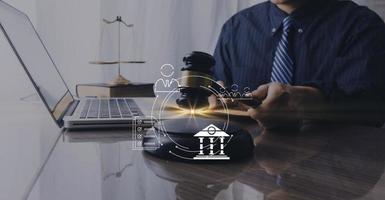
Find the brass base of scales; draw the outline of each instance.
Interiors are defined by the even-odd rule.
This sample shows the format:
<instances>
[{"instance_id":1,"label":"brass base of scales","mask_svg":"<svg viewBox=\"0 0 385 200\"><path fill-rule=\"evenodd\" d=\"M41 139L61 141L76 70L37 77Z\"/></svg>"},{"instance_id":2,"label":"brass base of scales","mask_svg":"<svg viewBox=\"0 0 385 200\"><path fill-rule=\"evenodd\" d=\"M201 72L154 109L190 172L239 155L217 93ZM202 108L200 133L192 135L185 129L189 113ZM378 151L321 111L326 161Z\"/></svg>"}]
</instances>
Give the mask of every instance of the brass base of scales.
<instances>
[{"instance_id":1,"label":"brass base of scales","mask_svg":"<svg viewBox=\"0 0 385 200\"><path fill-rule=\"evenodd\" d=\"M108 84L113 85L128 85L132 83L122 75L121 74L121 69L120 71L121 64L143 64L147 62L143 61L137 61L133 60L127 61L122 61L121 58L121 27L122 23L125 27L129 28L133 28L135 26L132 24L128 24L124 21L123 21L121 16L117 16L116 20L111 21L104 19L103 20L104 23L108 25L118 23L118 60L116 61L92 61L88 62L91 64L100 65L118 65L118 75L115 79L111 80Z\"/></svg>"}]
</instances>

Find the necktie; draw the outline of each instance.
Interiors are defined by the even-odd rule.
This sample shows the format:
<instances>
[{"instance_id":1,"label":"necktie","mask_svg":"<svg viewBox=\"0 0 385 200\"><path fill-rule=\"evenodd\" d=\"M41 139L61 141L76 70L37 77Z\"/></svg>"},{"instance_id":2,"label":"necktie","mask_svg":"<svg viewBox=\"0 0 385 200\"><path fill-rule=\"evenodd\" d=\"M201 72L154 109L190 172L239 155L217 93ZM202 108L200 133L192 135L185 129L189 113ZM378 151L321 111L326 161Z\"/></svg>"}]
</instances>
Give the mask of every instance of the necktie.
<instances>
[{"instance_id":1,"label":"necktie","mask_svg":"<svg viewBox=\"0 0 385 200\"><path fill-rule=\"evenodd\" d=\"M273 63L273 67L271 77L271 81L273 82L277 82L285 84L292 84L294 62L290 55L289 51L290 47L289 38L289 34L293 25L293 18L289 16L283 20L283 32L281 40L279 43L275 53L275 55Z\"/></svg>"}]
</instances>

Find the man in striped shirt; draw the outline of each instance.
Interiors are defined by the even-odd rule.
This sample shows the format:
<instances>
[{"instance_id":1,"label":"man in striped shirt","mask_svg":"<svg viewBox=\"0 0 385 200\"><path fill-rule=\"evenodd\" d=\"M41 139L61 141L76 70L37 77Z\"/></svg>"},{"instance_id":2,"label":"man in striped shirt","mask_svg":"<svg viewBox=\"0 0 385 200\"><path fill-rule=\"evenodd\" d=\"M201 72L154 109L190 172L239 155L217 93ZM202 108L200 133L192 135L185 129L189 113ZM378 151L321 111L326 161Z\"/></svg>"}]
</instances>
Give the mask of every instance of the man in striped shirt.
<instances>
[{"instance_id":1,"label":"man in striped shirt","mask_svg":"<svg viewBox=\"0 0 385 200\"><path fill-rule=\"evenodd\" d=\"M217 62L213 70L215 78L227 87L236 84L240 90L246 87L251 88L253 92L247 95L263 102L258 108L243 106L253 118L268 128L295 126L304 119L340 120L367 123L374 125L383 123L382 110L385 99L385 24L379 16L367 8L356 4L350 1L326 0L270 0L239 12L227 21L223 27L214 55Z\"/></svg>"}]
</instances>

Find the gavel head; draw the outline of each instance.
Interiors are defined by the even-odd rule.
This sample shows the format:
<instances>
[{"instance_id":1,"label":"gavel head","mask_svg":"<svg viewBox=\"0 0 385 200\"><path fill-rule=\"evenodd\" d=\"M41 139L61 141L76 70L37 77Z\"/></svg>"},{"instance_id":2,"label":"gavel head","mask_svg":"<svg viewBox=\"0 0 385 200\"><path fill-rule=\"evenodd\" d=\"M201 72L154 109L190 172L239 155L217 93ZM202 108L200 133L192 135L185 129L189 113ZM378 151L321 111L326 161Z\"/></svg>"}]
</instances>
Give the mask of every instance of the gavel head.
<instances>
[{"instance_id":1,"label":"gavel head","mask_svg":"<svg viewBox=\"0 0 385 200\"><path fill-rule=\"evenodd\" d=\"M179 107L189 109L195 109L204 107L208 106L208 96L212 93L210 93L209 89L213 83L212 78L212 72L211 68L215 65L215 59L209 54L202 52L195 51L183 57L183 62L185 63L185 67L181 69L182 73L181 74L182 76L179 88L180 93L180 97L176 101Z\"/></svg>"}]
</instances>

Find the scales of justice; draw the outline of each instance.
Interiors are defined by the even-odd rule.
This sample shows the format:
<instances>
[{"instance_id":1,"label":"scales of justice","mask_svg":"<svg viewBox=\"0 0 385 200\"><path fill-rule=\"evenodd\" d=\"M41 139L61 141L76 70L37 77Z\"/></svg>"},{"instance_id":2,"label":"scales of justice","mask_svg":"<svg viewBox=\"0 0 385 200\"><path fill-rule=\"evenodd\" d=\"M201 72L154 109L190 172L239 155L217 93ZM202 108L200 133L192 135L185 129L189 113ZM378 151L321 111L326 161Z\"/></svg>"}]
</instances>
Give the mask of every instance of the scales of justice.
<instances>
[{"instance_id":1,"label":"scales of justice","mask_svg":"<svg viewBox=\"0 0 385 200\"><path fill-rule=\"evenodd\" d=\"M117 77L109 82L110 85L127 85L131 84L131 81L127 80L121 73L121 65L124 64L142 64L146 63L146 61L138 60L121 60L121 27L129 28L133 29L134 28L134 24L129 24L124 21L123 21L121 16L117 16L115 20L111 21L106 19L103 19L104 25L109 25L118 24L118 60L114 61L90 61L89 63L91 64L105 66L118 65L118 73ZM101 42L103 38L103 37L103 30L101 37Z\"/></svg>"}]
</instances>

